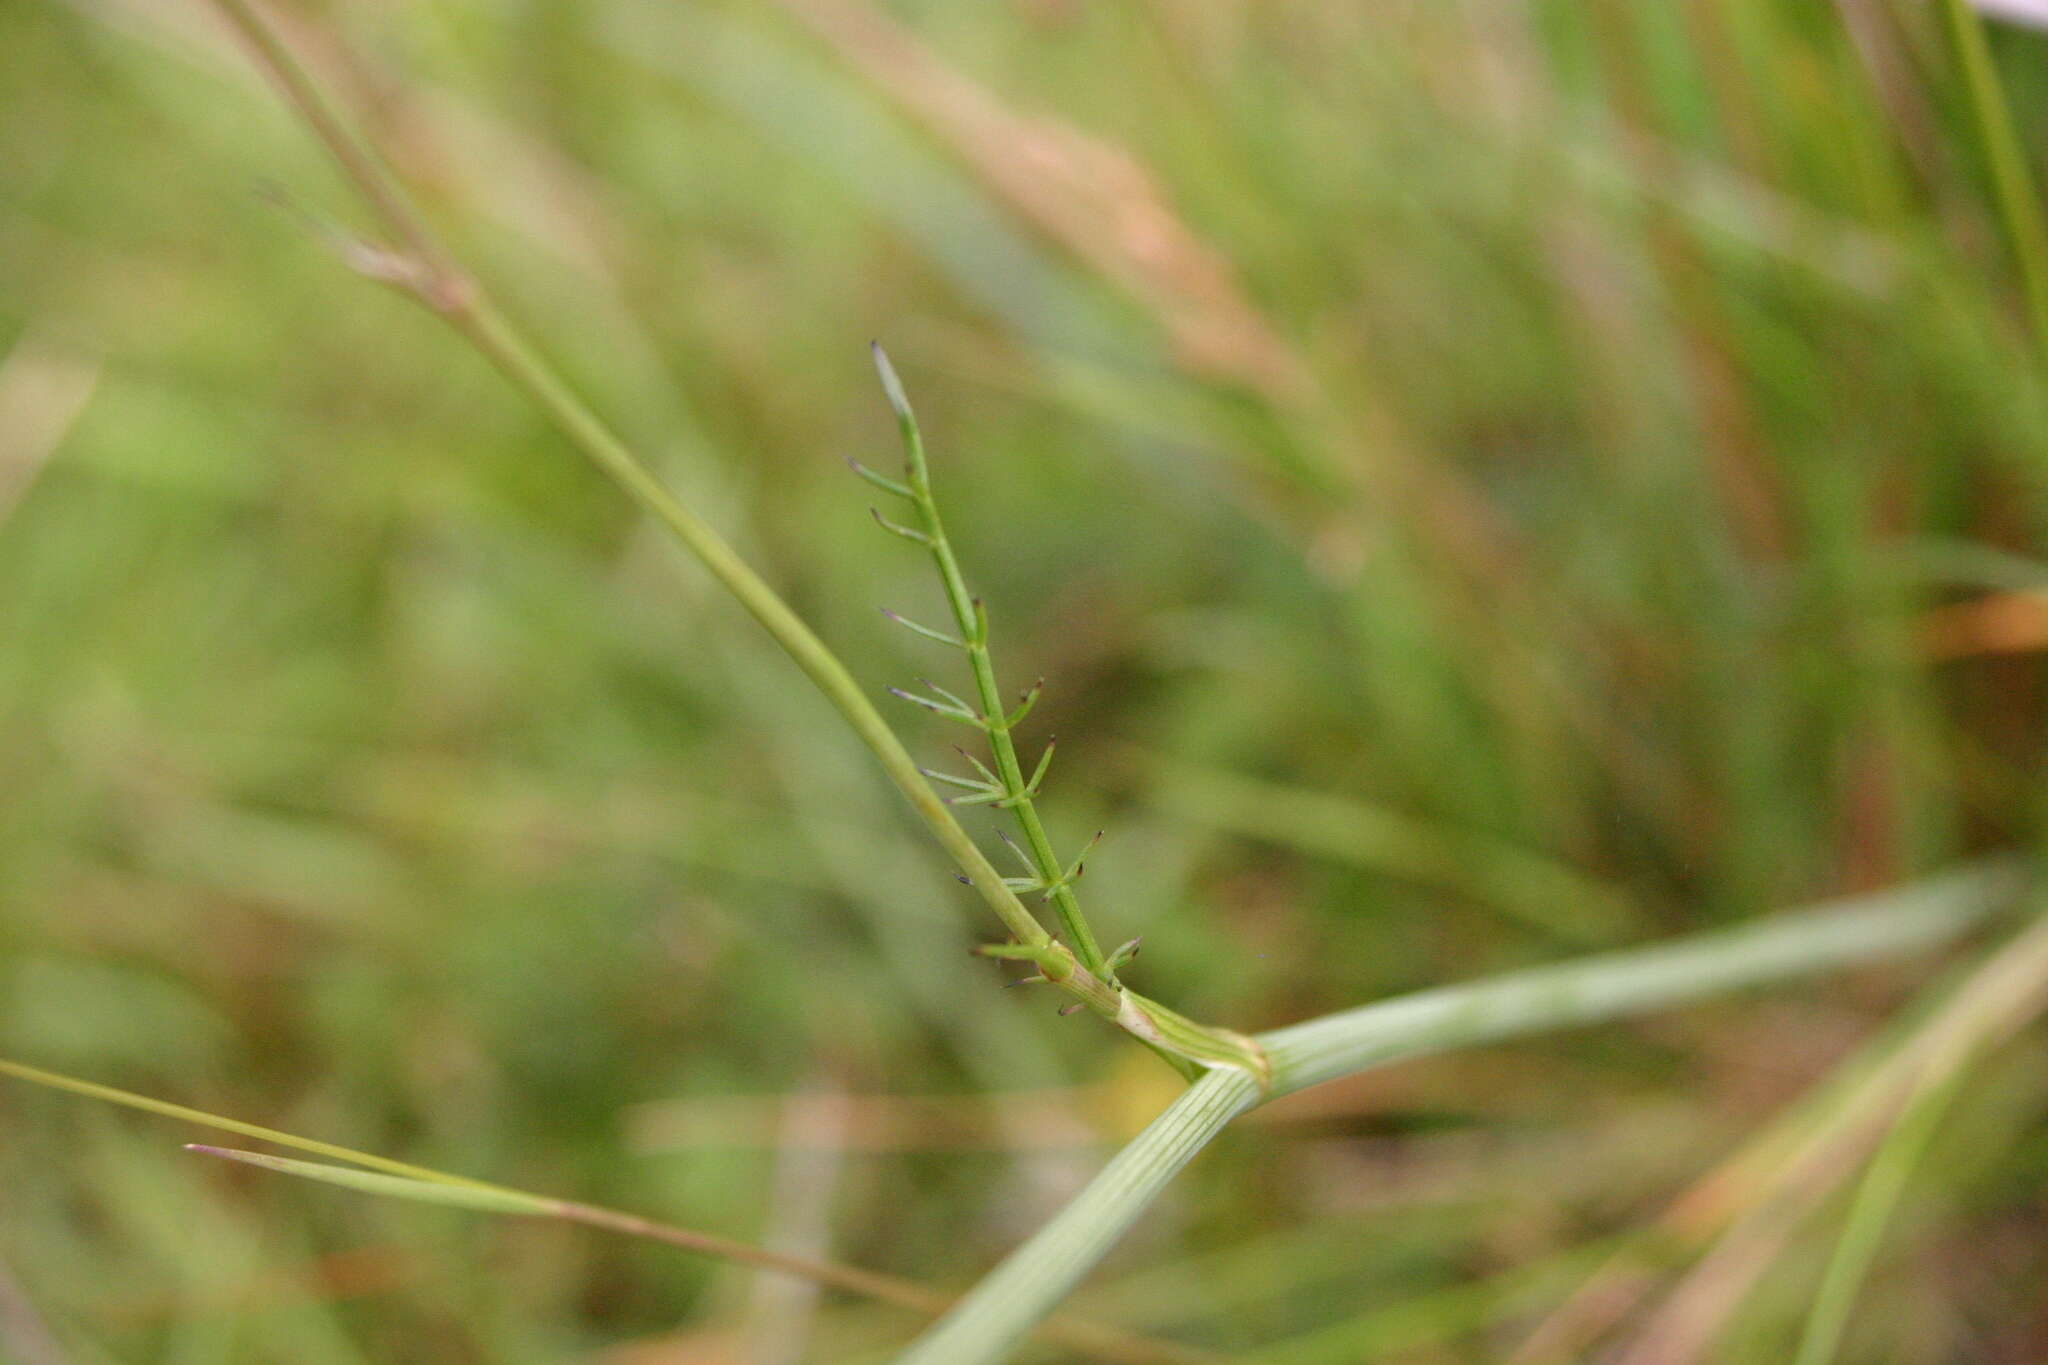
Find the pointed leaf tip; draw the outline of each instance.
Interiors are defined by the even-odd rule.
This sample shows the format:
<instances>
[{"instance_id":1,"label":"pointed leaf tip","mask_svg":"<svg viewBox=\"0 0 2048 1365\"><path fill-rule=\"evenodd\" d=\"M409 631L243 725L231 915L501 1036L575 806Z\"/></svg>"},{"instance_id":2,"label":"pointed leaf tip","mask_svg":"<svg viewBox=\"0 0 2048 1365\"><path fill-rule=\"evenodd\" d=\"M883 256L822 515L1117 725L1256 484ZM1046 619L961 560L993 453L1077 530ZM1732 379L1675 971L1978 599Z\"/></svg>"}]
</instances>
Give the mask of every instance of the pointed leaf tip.
<instances>
[{"instance_id":1,"label":"pointed leaf tip","mask_svg":"<svg viewBox=\"0 0 2048 1365\"><path fill-rule=\"evenodd\" d=\"M262 1153L190 1143L185 1149L246 1165L364 1192L483 1212L541 1216L557 1215L561 1207L557 1202L538 1195L436 1175L433 1179L397 1176L345 1166L311 1162Z\"/></svg>"},{"instance_id":2,"label":"pointed leaf tip","mask_svg":"<svg viewBox=\"0 0 2048 1365\"><path fill-rule=\"evenodd\" d=\"M890 359L878 342L871 342L871 350L878 375L890 406L900 420L907 422L914 420L904 388Z\"/></svg>"}]
</instances>

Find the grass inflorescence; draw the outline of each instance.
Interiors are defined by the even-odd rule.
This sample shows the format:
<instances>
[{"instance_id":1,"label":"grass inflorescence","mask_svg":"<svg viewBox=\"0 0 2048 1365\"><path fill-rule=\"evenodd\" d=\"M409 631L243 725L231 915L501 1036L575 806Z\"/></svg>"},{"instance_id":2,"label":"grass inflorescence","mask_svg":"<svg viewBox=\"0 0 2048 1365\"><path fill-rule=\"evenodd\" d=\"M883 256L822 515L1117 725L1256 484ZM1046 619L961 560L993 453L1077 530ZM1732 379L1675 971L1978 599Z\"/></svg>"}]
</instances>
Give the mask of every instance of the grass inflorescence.
<instances>
[{"instance_id":1,"label":"grass inflorescence","mask_svg":"<svg viewBox=\"0 0 2048 1365\"><path fill-rule=\"evenodd\" d=\"M1013 814L1024 841L1021 846L1005 834L1002 839L1024 865L1023 876L1005 879L1012 890L1053 904L1062 933L1084 967L1114 984L1116 968L1131 959L1138 947L1134 939L1105 957L1079 904L1074 887L1101 832L1070 863L1063 863L1054 850L1035 803L1054 756L1056 739L1048 738L1027 775L1014 735L1043 692L1042 678L1009 703L998 683L989 644L989 618L984 602L971 594L936 501L922 435L900 379L880 344L871 348L885 393L898 423L905 451L905 477L900 483L854 461L853 470L872 485L912 506L916 527L894 524L876 510L875 519L887 529L927 550L938 573L956 633L951 634L919 624L885 608L885 615L922 637L964 652L976 696L971 702L920 678L928 697L893 688L892 693L931 712L968 725L986 737L994 768L964 750L958 751L972 771L966 775L925 769L926 776L960 793L947 798L952 805L985 805Z\"/></svg>"}]
</instances>

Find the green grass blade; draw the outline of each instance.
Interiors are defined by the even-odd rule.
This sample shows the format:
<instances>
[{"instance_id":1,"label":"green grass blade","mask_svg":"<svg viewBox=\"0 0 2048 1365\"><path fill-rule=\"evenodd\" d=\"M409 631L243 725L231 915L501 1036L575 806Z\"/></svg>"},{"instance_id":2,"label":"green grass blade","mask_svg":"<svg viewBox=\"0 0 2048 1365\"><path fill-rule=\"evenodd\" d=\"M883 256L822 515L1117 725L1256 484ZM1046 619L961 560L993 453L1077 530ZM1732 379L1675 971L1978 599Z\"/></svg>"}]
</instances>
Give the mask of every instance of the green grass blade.
<instances>
[{"instance_id":1,"label":"green grass blade","mask_svg":"<svg viewBox=\"0 0 2048 1365\"><path fill-rule=\"evenodd\" d=\"M239 1120L0 1058L0 1074L140 1111L195 1124L342 1161L412 1181L504 1195L519 1194L499 1186L256 1125Z\"/></svg>"},{"instance_id":2,"label":"green grass blade","mask_svg":"<svg viewBox=\"0 0 2048 1365\"><path fill-rule=\"evenodd\" d=\"M1407 995L1259 1035L1273 1068L1276 1096L1387 1063L1536 1031L1574 1026L1662 1008L1724 992L1914 951L1949 940L2013 902L2026 882L2021 863L1999 859L1885 892L1849 898L1805 911L1780 913L1748 926Z\"/></svg>"},{"instance_id":3,"label":"green grass blade","mask_svg":"<svg viewBox=\"0 0 2048 1365\"><path fill-rule=\"evenodd\" d=\"M199 1144L187 1144L186 1150L367 1193L488 1213L535 1216L556 1216L562 1211L561 1202L515 1191L464 1186Z\"/></svg>"}]
</instances>

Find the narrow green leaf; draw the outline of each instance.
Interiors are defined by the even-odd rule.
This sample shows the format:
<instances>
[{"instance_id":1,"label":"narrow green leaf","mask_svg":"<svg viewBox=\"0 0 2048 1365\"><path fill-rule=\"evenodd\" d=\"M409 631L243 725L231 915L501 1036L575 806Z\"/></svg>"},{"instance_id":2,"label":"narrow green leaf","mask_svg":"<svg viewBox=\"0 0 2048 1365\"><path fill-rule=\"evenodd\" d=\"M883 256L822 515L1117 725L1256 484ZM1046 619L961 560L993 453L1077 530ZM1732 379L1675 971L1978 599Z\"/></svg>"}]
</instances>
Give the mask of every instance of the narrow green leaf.
<instances>
[{"instance_id":1,"label":"narrow green leaf","mask_svg":"<svg viewBox=\"0 0 2048 1365\"><path fill-rule=\"evenodd\" d=\"M247 1151L188 1143L185 1150L373 1194L490 1213L535 1216L559 1216L560 1202L511 1190L450 1185Z\"/></svg>"},{"instance_id":2,"label":"narrow green leaf","mask_svg":"<svg viewBox=\"0 0 2048 1365\"><path fill-rule=\"evenodd\" d=\"M1051 739L1046 744L1039 760L1025 787L1025 792L1034 795L1040 790L1054 755L1057 739Z\"/></svg>"},{"instance_id":3,"label":"narrow green leaf","mask_svg":"<svg viewBox=\"0 0 2048 1365\"><path fill-rule=\"evenodd\" d=\"M926 548L930 548L933 543L932 538L925 533L899 524L883 516L877 508L870 507L871 516L881 527L889 532Z\"/></svg>"},{"instance_id":4,"label":"narrow green leaf","mask_svg":"<svg viewBox=\"0 0 2048 1365\"><path fill-rule=\"evenodd\" d=\"M412 1180L485 1191L500 1189L486 1183L307 1138L6 1059L0 1057L0 1073L30 1083L145 1112L349 1162Z\"/></svg>"},{"instance_id":5,"label":"narrow green leaf","mask_svg":"<svg viewBox=\"0 0 2048 1365\"><path fill-rule=\"evenodd\" d=\"M957 648L964 649L968 647L966 642L957 637L913 621L887 608L881 608L882 614L893 622L923 637Z\"/></svg>"},{"instance_id":6,"label":"narrow green leaf","mask_svg":"<svg viewBox=\"0 0 2048 1365\"><path fill-rule=\"evenodd\" d=\"M856 460L849 458L847 462L850 468L861 478L886 492L907 499L915 498L913 492L908 485L879 473Z\"/></svg>"},{"instance_id":7,"label":"narrow green leaf","mask_svg":"<svg viewBox=\"0 0 2048 1365\"><path fill-rule=\"evenodd\" d=\"M920 769L926 777L936 782L977 793L1001 795L1000 790L980 781L959 776L932 769Z\"/></svg>"}]
</instances>

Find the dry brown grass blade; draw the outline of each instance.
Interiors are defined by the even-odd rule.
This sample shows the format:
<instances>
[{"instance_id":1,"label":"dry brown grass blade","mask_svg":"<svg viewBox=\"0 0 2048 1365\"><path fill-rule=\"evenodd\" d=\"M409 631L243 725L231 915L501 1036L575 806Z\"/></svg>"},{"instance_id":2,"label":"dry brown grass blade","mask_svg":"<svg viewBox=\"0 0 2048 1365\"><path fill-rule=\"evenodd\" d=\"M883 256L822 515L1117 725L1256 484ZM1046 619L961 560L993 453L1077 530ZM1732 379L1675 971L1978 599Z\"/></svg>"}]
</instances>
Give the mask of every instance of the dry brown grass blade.
<instances>
[{"instance_id":1,"label":"dry brown grass blade","mask_svg":"<svg viewBox=\"0 0 2048 1365\"><path fill-rule=\"evenodd\" d=\"M1813 1143L1773 1175L1773 1197L1730 1226L1707 1256L1671 1293L1623 1358L1623 1365L1688 1365L1703 1358L1723 1327L1793 1233L1800 1218L1851 1177L1915 1096L1949 1077L1973 1055L2008 1038L2048 1006L2048 918L2042 918L1995 955L1868 1085L1869 1098L1834 1132Z\"/></svg>"},{"instance_id":2,"label":"dry brown grass blade","mask_svg":"<svg viewBox=\"0 0 2048 1365\"><path fill-rule=\"evenodd\" d=\"M1161 1341L1122 1330L1065 1317L1051 1317L1037 1327L1036 1336L1089 1357L1132 1365L1215 1365L1216 1357L1199 1349ZM934 1316L950 1309L955 1298L898 1277L831 1263L828 1272L807 1258L782 1255L763 1248L750 1248L746 1264L802 1276L823 1284ZM573 1222L696 1251L706 1251L704 1235L601 1207L565 1202L557 1207L557 1216Z\"/></svg>"},{"instance_id":3,"label":"dry brown grass blade","mask_svg":"<svg viewBox=\"0 0 2048 1365\"><path fill-rule=\"evenodd\" d=\"M1941 147L1936 120L1924 83L1914 66L1900 30L1898 17L1880 0L1835 0L1835 7L1868 78L1873 94L1895 131L1899 146L1922 181L1932 181L1940 165Z\"/></svg>"}]
</instances>

